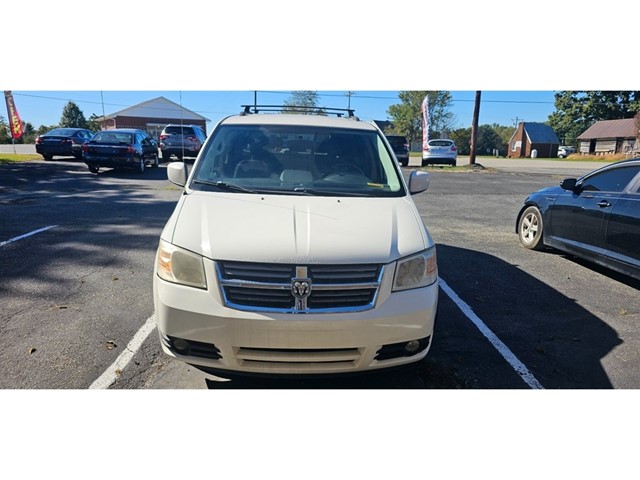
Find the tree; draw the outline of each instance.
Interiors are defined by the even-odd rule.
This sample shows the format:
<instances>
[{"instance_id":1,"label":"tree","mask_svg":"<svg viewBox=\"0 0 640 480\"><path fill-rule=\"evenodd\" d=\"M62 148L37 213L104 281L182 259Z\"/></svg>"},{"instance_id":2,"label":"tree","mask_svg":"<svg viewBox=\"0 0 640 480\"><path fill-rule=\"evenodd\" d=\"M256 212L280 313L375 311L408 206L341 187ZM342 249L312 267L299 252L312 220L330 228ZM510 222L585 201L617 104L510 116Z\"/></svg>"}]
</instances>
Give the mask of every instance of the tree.
<instances>
[{"instance_id":1,"label":"tree","mask_svg":"<svg viewBox=\"0 0 640 480\"><path fill-rule=\"evenodd\" d=\"M477 145L476 152L480 155L492 155L495 150L506 152L506 143L491 125L481 125L478 130Z\"/></svg>"},{"instance_id":2,"label":"tree","mask_svg":"<svg viewBox=\"0 0 640 480\"><path fill-rule=\"evenodd\" d=\"M495 150L499 151L501 155L505 155L508 142L514 130L512 127L500 126L496 124L490 125L485 124L478 127L476 149L477 155L493 155ZM456 144L460 155L470 155L471 133L471 128L462 128L452 131L450 137ZM509 132L506 140L500 132Z\"/></svg>"},{"instance_id":3,"label":"tree","mask_svg":"<svg viewBox=\"0 0 640 480\"><path fill-rule=\"evenodd\" d=\"M502 126L495 123L491 125L493 130L498 134L501 140L501 147L499 148L502 154L506 154L506 149L508 146L508 144L516 129L512 126Z\"/></svg>"},{"instance_id":4,"label":"tree","mask_svg":"<svg viewBox=\"0 0 640 480\"><path fill-rule=\"evenodd\" d=\"M419 141L422 137L422 103L427 94L429 98L429 130L431 138L448 136L452 128L454 117L450 110L452 99L450 92L446 91L400 91L398 96L402 103L391 105L386 113L394 126L387 133L407 136L409 142Z\"/></svg>"},{"instance_id":5,"label":"tree","mask_svg":"<svg viewBox=\"0 0 640 480\"><path fill-rule=\"evenodd\" d=\"M449 138L454 141L458 149L458 153L461 155L470 155L471 128L469 127L465 128L460 128L452 131Z\"/></svg>"},{"instance_id":6,"label":"tree","mask_svg":"<svg viewBox=\"0 0 640 480\"><path fill-rule=\"evenodd\" d=\"M53 129L58 127L58 125L49 125L51 126L44 125L40 125L35 131L36 136L44 134Z\"/></svg>"},{"instance_id":7,"label":"tree","mask_svg":"<svg viewBox=\"0 0 640 480\"><path fill-rule=\"evenodd\" d=\"M0 116L0 144L4 144L11 143L11 137L9 127L7 122L5 118L1 115Z\"/></svg>"},{"instance_id":8,"label":"tree","mask_svg":"<svg viewBox=\"0 0 640 480\"><path fill-rule=\"evenodd\" d=\"M549 116L548 123L554 130L563 144L572 145L577 144L577 137L597 121L628 118L632 118L640 109L640 91L561 91L554 94L556 111Z\"/></svg>"},{"instance_id":9,"label":"tree","mask_svg":"<svg viewBox=\"0 0 640 480\"><path fill-rule=\"evenodd\" d=\"M36 132L33 126L30 122L23 122L23 134L21 138L21 143L26 144L31 144L35 143Z\"/></svg>"},{"instance_id":10,"label":"tree","mask_svg":"<svg viewBox=\"0 0 640 480\"><path fill-rule=\"evenodd\" d=\"M318 106L318 94L314 91L293 91L290 97L284 103L283 113L318 115L325 115L326 113L324 109Z\"/></svg>"},{"instance_id":11,"label":"tree","mask_svg":"<svg viewBox=\"0 0 640 480\"><path fill-rule=\"evenodd\" d=\"M87 124L87 128L92 131L97 132L101 130L101 124L97 119L102 118L94 113L89 117Z\"/></svg>"},{"instance_id":12,"label":"tree","mask_svg":"<svg viewBox=\"0 0 640 480\"><path fill-rule=\"evenodd\" d=\"M60 122L60 127L86 128L88 127L88 123L83 113L80 109L75 103L70 101L66 105L63 110L62 115Z\"/></svg>"}]
</instances>

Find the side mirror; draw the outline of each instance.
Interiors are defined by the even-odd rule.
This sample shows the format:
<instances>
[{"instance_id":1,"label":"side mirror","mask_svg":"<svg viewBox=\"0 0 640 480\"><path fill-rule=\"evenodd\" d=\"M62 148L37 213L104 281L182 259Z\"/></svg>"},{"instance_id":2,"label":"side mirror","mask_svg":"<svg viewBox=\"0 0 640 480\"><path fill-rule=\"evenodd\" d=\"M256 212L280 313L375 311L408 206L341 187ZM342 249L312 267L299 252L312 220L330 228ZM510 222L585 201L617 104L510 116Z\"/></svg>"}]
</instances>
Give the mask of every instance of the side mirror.
<instances>
[{"instance_id":1,"label":"side mirror","mask_svg":"<svg viewBox=\"0 0 640 480\"><path fill-rule=\"evenodd\" d=\"M410 175L409 179L409 183L408 187L411 194L415 194L420 193L424 191L428 188L430 181L431 176L428 172L420 171L413 171Z\"/></svg>"},{"instance_id":2,"label":"side mirror","mask_svg":"<svg viewBox=\"0 0 640 480\"><path fill-rule=\"evenodd\" d=\"M179 186L183 187L186 185L187 173L187 168L185 162L170 162L167 167L167 174L169 181Z\"/></svg>"},{"instance_id":3,"label":"side mirror","mask_svg":"<svg viewBox=\"0 0 640 480\"><path fill-rule=\"evenodd\" d=\"M559 186L565 190L571 191L575 191L576 190L576 186L577 180L574 178L567 178L563 180L562 180Z\"/></svg>"}]
</instances>

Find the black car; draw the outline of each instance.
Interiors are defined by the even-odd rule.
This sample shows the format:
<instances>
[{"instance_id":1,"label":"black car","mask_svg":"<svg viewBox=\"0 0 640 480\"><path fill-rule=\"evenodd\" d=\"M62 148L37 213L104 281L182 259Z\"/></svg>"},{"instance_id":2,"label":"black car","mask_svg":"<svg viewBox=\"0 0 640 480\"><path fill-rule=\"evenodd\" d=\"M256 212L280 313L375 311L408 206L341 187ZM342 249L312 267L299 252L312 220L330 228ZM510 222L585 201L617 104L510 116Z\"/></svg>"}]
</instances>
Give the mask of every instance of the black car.
<instances>
[{"instance_id":1,"label":"black car","mask_svg":"<svg viewBox=\"0 0 640 480\"><path fill-rule=\"evenodd\" d=\"M153 140L144 130L119 128L99 132L87 143L82 146L83 157L91 172L98 174L100 167L127 168L143 173L147 164L153 167L157 167L159 162L157 141Z\"/></svg>"},{"instance_id":2,"label":"black car","mask_svg":"<svg viewBox=\"0 0 640 480\"><path fill-rule=\"evenodd\" d=\"M88 129L76 128L66 128L62 127L53 129L46 133L37 137L35 141L36 152L44 157L45 161L50 161L55 156L74 157L79 160L82 159L82 145L93 137L94 133Z\"/></svg>"},{"instance_id":3,"label":"black car","mask_svg":"<svg viewBox=\"0 0 640 480\"><path fill-rule=\"evenodd\" d=\"M407 166L409 161L409 150L410 152L409 143L406 138L407 137L396 135L385 135L394 152L397 159L399 163L403 166Z\"/></svg>"},{"instance_id":4,"label":"black car","mask_svg":"<svg viewBox=\"0 0 640 480\"><path fill-rule=\"evenodd\" d=\"M548 246L587 260L640 280L640 158L613 163L590 173L578 179L570 178L563 180L558 187L545 188L528 196L517 217L516 228L521 243L525 248L539 250Z\"/></svg>"}]
</instances>

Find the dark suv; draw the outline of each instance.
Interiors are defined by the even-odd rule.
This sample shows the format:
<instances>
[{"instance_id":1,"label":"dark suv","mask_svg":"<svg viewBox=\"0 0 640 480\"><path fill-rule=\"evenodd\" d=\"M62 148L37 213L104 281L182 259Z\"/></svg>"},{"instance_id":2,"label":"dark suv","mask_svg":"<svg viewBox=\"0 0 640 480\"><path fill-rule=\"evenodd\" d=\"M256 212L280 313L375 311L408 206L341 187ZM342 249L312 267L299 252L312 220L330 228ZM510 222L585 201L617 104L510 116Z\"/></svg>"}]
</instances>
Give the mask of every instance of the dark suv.
<instances>
[{"instance_id":1,"label":"dark suv","mask_svg":"<svg viewBox=\"0 0 640 480\"><path fill-rule=\"evenodd\" d=\"M160 147L164 161L168 161L171 155L175 155L180 161L185 157L196 157L200 150L207 136L201 126L195 125L190 125L170 124L165 126L160 135Z\"/></svg>"},{"instance_id":2,"label":"dark suv","mask_svg":"<svg viewBox=\"0 0 640 480\"><path fill-rule=\"evenodd\" d=\"M403 166L407 166L409 161L409 144L406 137L397 135L385 135L391 146L397 158L399 163Z\"/></svg>"}]
</instances>

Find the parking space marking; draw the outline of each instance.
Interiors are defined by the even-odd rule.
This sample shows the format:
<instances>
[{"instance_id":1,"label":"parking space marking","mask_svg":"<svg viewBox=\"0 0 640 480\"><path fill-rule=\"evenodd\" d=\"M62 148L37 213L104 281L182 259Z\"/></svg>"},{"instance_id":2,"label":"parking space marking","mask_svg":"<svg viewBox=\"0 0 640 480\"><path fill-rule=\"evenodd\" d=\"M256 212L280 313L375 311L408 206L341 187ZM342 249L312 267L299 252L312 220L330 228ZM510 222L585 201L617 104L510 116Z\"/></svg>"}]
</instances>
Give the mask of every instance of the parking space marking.
<instances>
[{"instance_id":1,"label":"parking space marking","mask_svg":"<svg viewBox=\"0 0 640 480\"><path fill-rule=\"evenodd\" d=\"M155 321L155 315L152 314L134 336L114 362L103 374L90 385L89 389L107 389L112 385L140 348L143 343L156 326Z\"/></svg>"},{"instance_id":2,"label":"parking space marking","mask_svg":"<svg viewBox=\"0 0 640 480\"><path fill-rule=\"evenodd\" d=\"M441 277L439 283L440 287L489 341L525 382L531 389L545 389L520 360L511 351L487 326L473 311L471 307L460 298L448 285Z\"/></svg>"},{"instance_id":3,"label":"parking space marking","mask_svg":"<svg viewBox=\"0 0 640 480\"><path fill-rule=\"evenodd\" d=\"M530 388L535 389L545 389L528 369L473 311L471 307L456 294L441 277L438 282L440 287L465 315L480 331ZM155 316L153 313L146 321L111 366L107 368L103 374L90 385L89 389L107 389L112 385L140 348L151 332L156 328Z\"/></svg>"},{"instance_id":4,"label":"parking space marking","mask_svg":"<svg viewBox=\"0 0 640 480\"><path fill-rule=\"evenodd\" d=\"M15 237L12 238L8 240L0 242L0 247L4 246L11 243L37 234L56 227L59 225L49 225L51 226L44 227L25 234Z\"/></svg>"}]
</instances>

